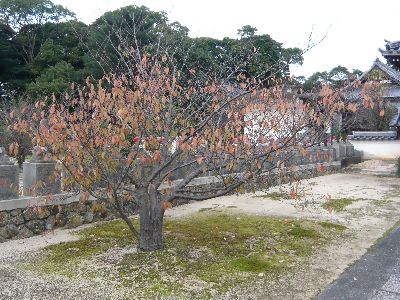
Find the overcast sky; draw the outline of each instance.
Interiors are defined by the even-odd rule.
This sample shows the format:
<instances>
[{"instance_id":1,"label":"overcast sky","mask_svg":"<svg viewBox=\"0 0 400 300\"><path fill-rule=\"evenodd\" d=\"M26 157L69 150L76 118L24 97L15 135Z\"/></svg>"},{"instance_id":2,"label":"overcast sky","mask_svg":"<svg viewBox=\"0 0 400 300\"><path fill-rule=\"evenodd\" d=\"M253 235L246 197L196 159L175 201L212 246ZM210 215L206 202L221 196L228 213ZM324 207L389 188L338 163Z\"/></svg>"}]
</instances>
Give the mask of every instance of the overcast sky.
<instances>
[{"instance_id":1,"label":"overcast sky","mask_svg":"<svg viewBox=\"0 0 400 300\"><path fill-rule=\"evenodd\" d=\"M337 65L341 65L351 69L367 70L377 57L383 60L377 48L384 46L384 39L393 40L400 40L399 20L400 0L383 0L377 1L363 0L276 0L272 1L264 0L248 0L244 1L224 0L200 0L195 1L185 0L53 0L54 3L61 4L76 13L78 19L89 24L105 12L124 6L134 4L139 6L144 5L154 11L166 11L170 21L177 21L190 29L190 36L194 37L205 36L217 38L228 37L236 37L236 30L246 24L258 28L258 34L268 34L277 41L283 43L284 47L306 47L309 36L312 32L313 41L317 42L325 35L327 36L321 43L304 55L305 60L303 66L292 69L293 74L308 76L317 71L329 70Z\"/></svg>"}]
</instances>

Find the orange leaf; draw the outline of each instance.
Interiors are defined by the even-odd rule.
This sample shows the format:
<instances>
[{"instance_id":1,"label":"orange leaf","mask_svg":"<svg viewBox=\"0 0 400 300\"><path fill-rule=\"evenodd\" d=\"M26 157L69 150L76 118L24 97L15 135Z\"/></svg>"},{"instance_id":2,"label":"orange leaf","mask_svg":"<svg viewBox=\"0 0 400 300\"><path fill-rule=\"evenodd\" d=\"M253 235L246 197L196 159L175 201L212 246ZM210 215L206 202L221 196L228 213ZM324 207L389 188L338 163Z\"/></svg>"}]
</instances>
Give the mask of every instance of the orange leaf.
<instances>
[{"instance_id":1,"label":"orange leaf","mask_svg":"<svg viewBox=\"0 0 400 300\"><path fill-rule=\"evenodd\" d=\"M169 202L164 201L163 204L163 209L166 210L169 208L172 208L172 204Z\"/></svg>"},{"instance_id":2,"label":"orange leaf","mask_svg":"<svg viewBox=\"0 0 400 300\"><path fill-rule=\"evenodd\" d=\"M200 157L202 156L199 157L196 159L198 164L200 164L204 161L204 157Z\"/></svg>"}]
</instances>

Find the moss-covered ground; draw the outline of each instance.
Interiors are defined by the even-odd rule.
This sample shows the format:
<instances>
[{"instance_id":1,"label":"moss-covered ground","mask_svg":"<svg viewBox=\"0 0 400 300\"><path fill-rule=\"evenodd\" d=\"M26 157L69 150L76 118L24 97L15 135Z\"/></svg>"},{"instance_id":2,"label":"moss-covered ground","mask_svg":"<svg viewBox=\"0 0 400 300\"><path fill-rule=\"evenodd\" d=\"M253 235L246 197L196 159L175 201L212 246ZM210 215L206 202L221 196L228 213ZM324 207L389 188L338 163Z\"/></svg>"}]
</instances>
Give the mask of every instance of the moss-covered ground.
<instances>
[{"instance_id":1,"label":"moss-covered ground","mask_svg":"<svg viewBox=\"0 0 400 300\"><path fill-rule=\"evenodd\" d=\"M345 210L345 208L351 204L355 201L357 201L356 199L344 198L340 198L336 199L330 199L326 202L322 204L322 207L326 209L331 209L337 212L341 212Z\"/></svg>"},{"instance_id":2,"label":"moss-covered ground","mask_svg":"<svg viewBox=\"0 0 400 300\"><path fill-rule=\"evenodd\" d=\"M98 225L78 232L79 240L50 246L44 249L44 255L24 267L36 272L66 276L72 279L109 280L115 288L129 289L125 299L156 299L172 297L176 299L214 299L230 290L251 286L252 282L270 280L299 263L341 235L346 227L334 223L303 220L282 219L260 216L241 215L207 211L189 217L180 219L172 218L165 220L164 230L165 250L151 253L138 253L134 251L136 242L125 224L121 221L114 221ZM118 257L118 249L122 251L118 258L112 259L113 253Z\"/></svg>"},{"instance_id":3,"label":"moss-covered ground","mask_svg":"<svg viewBox=\"0 0 400 300\"><path fill-rule=\"evenodd\" d=\"M277 201L282 200L286 200L293 199L289 193L279 192L273 192L263 195L259 195L254 197L262 198L266 198L268 199Z\"/></svg>"}]
</instances>

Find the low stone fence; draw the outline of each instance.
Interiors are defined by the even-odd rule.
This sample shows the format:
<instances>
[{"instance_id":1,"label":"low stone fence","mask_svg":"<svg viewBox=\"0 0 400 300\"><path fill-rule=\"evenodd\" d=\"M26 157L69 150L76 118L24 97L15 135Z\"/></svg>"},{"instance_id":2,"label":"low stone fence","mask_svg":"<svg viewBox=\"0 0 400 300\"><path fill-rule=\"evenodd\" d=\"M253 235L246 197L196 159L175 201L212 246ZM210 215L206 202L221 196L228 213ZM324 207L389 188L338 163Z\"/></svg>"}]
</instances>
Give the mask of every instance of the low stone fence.
<instances>
[{"instance_id":1,"label":"low stone fence","mask_svg":"<svg viewBox=\"0 0 400 300\"><path fill-rule=\"evenodd\" d=\"M50 232L57 227L75 228L81 225L102 220L109 220L115 218L115 216L108 207L107 203L91 198L84 202L80 201L80 195L59 194L49 198L44 196L36 197L24 197L17 199L4 200L0 202L0 242L4 242L8 239L17 239L30 237L34 235ZM125 211L129 216L136 212L136 205L133 203L126 203L124 207Z\"/></svg>"},{"instance_id":2,"label":"low stone fence","mask_svg":"<svg viewBox=\"0 0 400 300\"><path fill-rule=\"evenodd\" d=\"M10 239L15 239L24 238L39 234L43 234L52 230L57 227L73 228L83 224L90 223L101 220L108 220L116 217L109 208L106 203L90 198L84 202L80 202L80 195L75 195L58 193L51 197L42 196L34 197L30 196L14 197L14 199L0 200L0 243ZM335 171L340 169L343 161L350 159L359 157L350 143L342 143L327 147L321 147L313 149L305 158L299 156L293 158L297 164L295 174L289 173L294 171L288 169L288 173L290 178L298 178L313 177L319 174L321 167L327 172ZM194 191L221 184L220 178L212 176L208 176L194 179L188 187ZM262 183L267 181L270 186L272 177L274 185L283 183L285 179L280 176L275 176L270 173L266 173L257 178L257 187L263 187ZM136 213L138 207L133 203L125 203L124 208L126 213L129 215ZM190 201L177 199L176 205L184 204ZM8 166L11 164L7 164L2 165L0 160L0 179L3 170L3 166ZM40 173L35 175L40 177ZM179 182L178 178L175 182Z\"/></svg>"}]
</instances>

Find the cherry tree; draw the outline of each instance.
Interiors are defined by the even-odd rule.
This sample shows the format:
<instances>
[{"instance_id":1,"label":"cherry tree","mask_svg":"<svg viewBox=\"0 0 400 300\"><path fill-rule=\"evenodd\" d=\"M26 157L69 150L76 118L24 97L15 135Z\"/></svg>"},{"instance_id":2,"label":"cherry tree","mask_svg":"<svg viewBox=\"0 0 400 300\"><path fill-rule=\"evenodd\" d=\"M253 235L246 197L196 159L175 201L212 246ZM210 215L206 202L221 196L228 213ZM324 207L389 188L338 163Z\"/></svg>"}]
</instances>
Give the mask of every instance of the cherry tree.
<instances>
[{"instance_id":1,"label":"cherry tree","mask_svg":"<svg viewBox=\"0 0 400 300\"><path fill-rule=\"evenodd\" d=\"M136 65L134 78L109 74L95 84L89 80L81 87L71 86L72 94L65 94L62 100L52 98L37 102L29 120L20 120L15 123L14 128L31 135L33 144L45 148L47 155L58 161L66 172L70 188L79 190L85 198L90 196L108 203L127 224L138 241L138 248L143 251L151 251L163 248L162 226L165 210L178 200L202 200L242 191L261 179L266 186L277 177L295 169L293 157L297 154L307 155L307 148L320 143L323 137L324 129L328 127L332 118L346 106L337 93L327 87L322 89L319 97L312 101L305 101L283 86L261 89L259 80L253 80L239 73L234 83L224 80L211 80L205 84L196 84L195 70L190 70L191 78L183 78L168 55L150 56L143 55ZM138 205L140 227L136 227L124 210L124 204L133 201ZM209 184L195 188L190 184L202 176L211 179Z\"/></svg>"}]
</instances>

